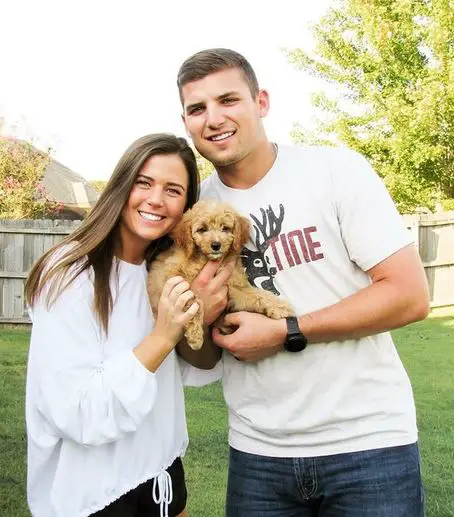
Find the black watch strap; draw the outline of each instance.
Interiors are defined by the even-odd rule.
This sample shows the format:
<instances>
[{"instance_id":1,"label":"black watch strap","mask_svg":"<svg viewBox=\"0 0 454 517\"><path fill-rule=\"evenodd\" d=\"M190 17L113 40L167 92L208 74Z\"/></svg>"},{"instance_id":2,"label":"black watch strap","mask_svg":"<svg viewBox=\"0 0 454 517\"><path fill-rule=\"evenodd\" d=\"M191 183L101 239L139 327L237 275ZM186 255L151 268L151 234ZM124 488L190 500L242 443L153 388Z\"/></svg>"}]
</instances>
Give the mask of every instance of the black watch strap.
<instances>
[{"instance_id":1,"label":"black watch strap","mask_svg":"<svg viewBox=\"0 0 454 517\"><path fill-rule=\"evenodd\" d=\"M287 326L287 338L283 345L285 350L289 352L298 352L302 351L306 348L307 344L307 339L301 331L299 327L298 321L296 317L291 316L286 318Z\"/></svg>"},{"instance_id":2,"label":"black watch strap","mask_svg":"<svg viewBox=\"0 0 454 517\"><path fill-rule=\"evenodd\" d=\"M287 326L287 334L290 335L297 335L301 334L297 318L293 316L290 316L286 318Z\"/></svg>"}]
</instances>

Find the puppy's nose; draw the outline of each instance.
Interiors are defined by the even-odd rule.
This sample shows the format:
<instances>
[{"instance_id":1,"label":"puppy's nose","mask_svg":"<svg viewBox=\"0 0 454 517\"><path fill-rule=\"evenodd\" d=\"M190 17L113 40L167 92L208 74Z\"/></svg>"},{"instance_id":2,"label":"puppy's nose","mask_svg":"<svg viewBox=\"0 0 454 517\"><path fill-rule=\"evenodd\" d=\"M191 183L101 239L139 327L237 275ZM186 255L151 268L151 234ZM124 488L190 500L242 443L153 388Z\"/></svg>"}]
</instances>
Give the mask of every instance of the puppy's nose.
<instances>
[{"instance_id":1,"label":"puppy's nose","mask_svg":"<svg viewBox=\"0 0 454 517\"><path fill-rule=\"evenodd\" d=\"M212 242L211 247L213 251L219 251L221 247L221 243L216 241L214 242Z\"/></svg>"}]
</instances>

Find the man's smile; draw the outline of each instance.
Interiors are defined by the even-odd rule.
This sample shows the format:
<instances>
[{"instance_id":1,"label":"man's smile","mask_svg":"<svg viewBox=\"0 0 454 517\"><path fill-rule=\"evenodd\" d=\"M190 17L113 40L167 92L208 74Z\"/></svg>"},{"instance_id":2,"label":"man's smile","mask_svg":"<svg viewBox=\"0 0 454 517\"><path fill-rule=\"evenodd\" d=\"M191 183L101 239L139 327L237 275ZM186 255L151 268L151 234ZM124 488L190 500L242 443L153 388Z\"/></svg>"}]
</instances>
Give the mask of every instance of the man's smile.
<instances>
[{"instance_id":1,"label":"man's smile","mask_svg":"<svg viewBox=\"0 0 454 517\"><path fill-rule=\"evenodd\" d=\"M206 137L208 140L216 142L225 140L235 134L235 131L227 131L229 132L224 132L219 134Z\"/></svg>"}]
</instances>

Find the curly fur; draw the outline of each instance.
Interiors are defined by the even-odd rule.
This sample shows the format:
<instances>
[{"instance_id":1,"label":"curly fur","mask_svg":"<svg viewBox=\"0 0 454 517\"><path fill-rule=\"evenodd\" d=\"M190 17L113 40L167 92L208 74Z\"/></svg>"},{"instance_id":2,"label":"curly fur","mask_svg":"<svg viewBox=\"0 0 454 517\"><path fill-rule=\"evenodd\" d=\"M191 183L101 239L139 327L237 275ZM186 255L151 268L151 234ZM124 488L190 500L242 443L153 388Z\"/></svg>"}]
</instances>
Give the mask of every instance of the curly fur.
<instances>
[{"instance_id":1,"label":"curly fur","mask_svg":"<svg viewBox=\"0 0 454 517\"><path fill-rule=\"evenodd\" d=\"M175 244L169 249L161 253L151 264L148 282L148 293L153 311L156 316L160 296L165 282L172 276L182 276L191 284L208 260L225 261L232 257L237 257L234 270L228 282L228 312L245 311L260 313L272 318L277 319L294 314L289 304L271 293L251 286L244 272L239 255L249 236L250 225L248 219L241 216L227 204L209 200L198 202L186 212L171 234ZM203 345L203 306L198 299L200 310L188 324L185 330L185 336L189 345L196 350Z\"/></svg>"}]
</instances>

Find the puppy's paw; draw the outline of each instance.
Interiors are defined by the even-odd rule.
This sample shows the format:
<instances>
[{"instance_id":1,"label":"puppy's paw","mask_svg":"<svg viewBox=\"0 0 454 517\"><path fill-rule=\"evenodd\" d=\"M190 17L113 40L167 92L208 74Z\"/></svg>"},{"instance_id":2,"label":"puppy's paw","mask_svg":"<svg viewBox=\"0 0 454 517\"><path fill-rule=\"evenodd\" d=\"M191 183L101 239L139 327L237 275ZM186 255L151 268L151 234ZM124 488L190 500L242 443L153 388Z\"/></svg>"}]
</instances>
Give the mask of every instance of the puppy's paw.
<instances>
[{"instance_id":1,"label":"puppy's paw","mask_svg":"<svg viewBox=\"0 0 454 517\"><path fill-rule=\"evenodd\" d=\"M193 340L187 339L187 342L191 349L195 350L199 350L202 348L203 344L203 339L199 340Z\"/></svg>"},{"instance_id":2,"label":"puppy's paw","mask_svg":"<svg viewBox=\"0 0 454 517\"><path fill-rule=\"evenodd\" d=\"M202 348L203 342L203 328L200 326L193 326L192 328L188 328L185 334L186 339L187 343L193 350L198 350Z\"/></svg>"},{"instance_id":3,"label":"puppy's paw","mask_svg":"<svg viewBox=\"0 0 454 517\"><path fill-rule=\"evenodd\" d=\"M280 302L265 308L265 315L270 318L275 319L279 319L294 315L294 311L288 303L281 300Z\"/></svg>"}]
</instances>

